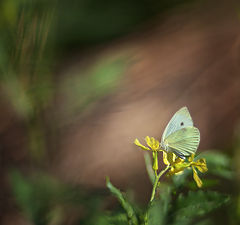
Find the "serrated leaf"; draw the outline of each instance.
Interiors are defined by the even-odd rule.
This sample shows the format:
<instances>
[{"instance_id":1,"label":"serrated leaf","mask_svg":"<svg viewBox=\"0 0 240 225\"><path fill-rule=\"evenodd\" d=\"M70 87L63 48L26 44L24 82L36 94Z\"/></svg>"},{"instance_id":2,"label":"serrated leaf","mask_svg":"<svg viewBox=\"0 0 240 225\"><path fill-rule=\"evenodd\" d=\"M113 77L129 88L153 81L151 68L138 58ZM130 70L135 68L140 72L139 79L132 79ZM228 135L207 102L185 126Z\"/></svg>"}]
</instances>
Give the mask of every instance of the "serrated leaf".
<instances>
[{"instance_id":1,"label":"serrated leaf","mask_svg":"<svg viewBox=\"0 0 240 225\"><path fill-rule=\"evenodd\" d=\"M129 222L129 224L133 225L137 225L138 223L137 217L133 208L129 202L127 201L123 195L120 190L113 186L108 177L106 177L106 185L112 194L117 198L120 203L122 207L125 211L127 215Z\"/></svg>"},{"instance_id":2,"label":"serrated leaf","mask_svg":"<svg viewBox=\"0 0 240 225\"><path fill-rule=\"evenodd\" d=\"M230 199L230 197L226 195L211 191L205 192L201 190L197 192L194 192L190 191L187 196L182 195L184 194L179 195L179 196L176 202L175 208L176 208L173 216L174 220L174 225L180 225L184 224L185 225L189 224L192 220L193 218L202 216L223 205L224 204L228 203Z\"/></svg>"},{"instance_id":3,"label":"serrated leaf","mask_svg":"<svg viewBox=\"0 0 240 225\"><path fill-rule=\"evenodd\" d=\"M152 225L163 225L167 223L167 216L170 208L171 196L171 187L167 185L161 185L160 188L159 198L155 201L153 203L150 207L148 211L148 216L149 224Z\"/></svg>"}]
</instances>

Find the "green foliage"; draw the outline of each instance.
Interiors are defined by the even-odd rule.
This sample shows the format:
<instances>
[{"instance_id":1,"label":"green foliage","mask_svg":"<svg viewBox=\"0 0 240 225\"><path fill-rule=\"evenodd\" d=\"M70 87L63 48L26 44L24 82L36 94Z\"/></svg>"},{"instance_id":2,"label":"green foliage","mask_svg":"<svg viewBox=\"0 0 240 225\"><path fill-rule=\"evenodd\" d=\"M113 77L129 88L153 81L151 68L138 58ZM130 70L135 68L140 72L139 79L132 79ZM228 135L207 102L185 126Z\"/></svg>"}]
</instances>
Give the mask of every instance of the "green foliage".
<instances>
[{"instance_id":1,"label":"green foliage","mask_svg":"<svg viewBox=\"0 0 240 225\"><path fill-rule=\"evenodd\" d=\"M144 156L145 161L146 169L148 173L149 178L152 184L154 184L155 178L154 169L153 171L152 165L152 161L148 153L145 153Z\"/></svg>"},{"instance_id":2,"label":"green foliage","mask_svg":"<svg viewBox=\"0 0 240 225\"><path fill-rule=\"evenodd\" d=\"M205 192L200 190L196 192L194 192L190 191L186 196L182 194L179 195L177 199L175 204L175 208L173 210L173 224L175 225L179 225L183 224L185 225L190 224L193 220L194 219L198 217L208 215L206 214L218 208L224 204L229 203L230 199L230 197L226 195L221 194L217 192L209 191Z\"/></svg>"},{"instance_id":3,"label":"green foliage","mask_svg":"<svg viewBox=\"0 0 240 225\"><path fill-rule=\"evenodd\" d=\"M10 174L10 182L14 196L18 205L24 214L36 225L47 225L54 221L58 221L61 225L70 216L73 211L78 212L77 220L81 222L81 224L94 224L98 221L106 221L107 219L106 215L99 209L105 195L103 192L96 192L89 194L82 188L78 187L73 187L60 182L54 178L42 173L36 173L32 176L26 177L14 169Z\"/></svg>"},{"instance_id":4,"label":"green foliage","mask_svg":"<svg viewBox=\"0 0 240 225\"><path fill-rule=\"evenodd\" d=\"M105 224L114 225L124 225L128 224L128 218L126 214L124 213L119 212L119 213L112 215L108 215L107 219L107 223Z\"/></svg>"},{"instance_id":5,"label":"green foliage","mask_svg":"<svg viewBox=\"0 0 240 225\"><path fill-rule=\"evenodd\" d=\"M64 0L60 0L58 3L58 9L59 15L57 19L56 33L58 37L58 45L71 47L85 44L92 44L102 42L127 33L134 29L138 25L160 12L173 7L181 3L189 1L190 0L153 0L149 1L143 0L113 0L103 3L96 0L74 1L70 4Z\"/></svg>"},{"instance_id":6,"label":"green foliage","mask_svg":"<svg viewBox=\"0 0 240 225\"><path fill-rule=\"evenodd\" d=\"M66 99L64 106L64 119L65 123L69 123L69 119L74 120L75 117L81 115L84 111L87 108L93 103L111 93L117 88L117 85L121 79L123 74L126 67L126 62L125 57L120 57L116 59L109 59L101 60L93 65L91 68L84 72L76 71L78 72L71 72L63 81L60 87L61 93Z\"/></svg>"},{"instance_id":7,"label":"green foliage","mask_svg":"<svg viewBox=\"0 0 240 225\"><path fill-rule=\"evenodd\" d=\"M51 205L57 203L61 194L64 190L56 181L44 176L36 177L32 179L24 178L18 171L13 171L10 175L12 189L18 204L22 209L25 214L36 224L38 225L46 224L46 216L48 212L55 205Z\"/></svg>"},{"instance_id":8,"label":"green foliage","mask_svg":"<svg viewBox=\"0 0 240 225\"><path fill-rule=\"evenodd\" d=\"M178 175L172 176L172 178L173 184L176 189L181 188L187 185L188 180L187 179L188 177L192 175L192 171L190 170L187 170L183 171L183 173Z\"/></svg>"},{"instance_id":9,"label":"green foliage","mask_svg":"<svg viewBox=\"0 0 240 225\"><path fill-rule=\"evenodd\" d=\"M171 207L172 195L172 188L170 185L162 184L161 184L159 188L159 198L156 199L150 206L147 213L148 217L149 224L154 225L161 225L168 224L168 215L170 211Z\"/></svg>"},{"instance_id":10,"label":"green foliage","mask_svg":"<svg viewBox=\"0 0 240 225\"><path fill-rule=\"evenodd\" d=\"M168 184L164 183L159 184L157 190L158 194L154 201L150 203L145 212L140 215L135 213L140 224L151 225L161 225L165 224L172 225L186 225L190 224L207 225L214 224L214 220L208 217L210 213L219 208L228 205L231 201L230 196L216 191L210 191L196 190L196 184L188 179L192 174L192 170L186 170L180 175L176 175L171 178L173 182ZM230 178L225 176L225 172L221 173L217 173L214 171L215 167L221 168L221 171L231 171L231 160L226 156L217 152L215 153L205 153L204 156L207 160L207 164L210 169L208 174L212 174L217 175L223 179ZM124 195L107 180L107 185L110 190L117 198L126 212L126 218L129 213L133 214L135 206L129 204L127 200L122 196ZM146 153L145 157L146 165L151 182L153 178L153 170L151 166L152 163L150 158ZM209 186L213 187L219 184L218 180L209 178L204 180L205 188ZM189 187L195 191L189 191ZM202 153L198 158L204 155Z\"/></svg>"},{"instance_id":11,"label":"green foliage","mask_svg":"<svg viewBox=\"0 0 240 225\"><path fill-rule=\"evenodd\" d=\"M136 225L138 224L138 220L135 212L132 206L126 199L123 195L120 190L113 186L108 177L106 179L106 184L111 193L116 197L125 211L127 215L128 220L130 225Z\"/></svg>"},{"instance_id":12,"label":"green foliage","mask_svg":"<svg viewBox=\"0 0 240 225\"><path fill-rule=\"evenodd\" d=\"M213 175L215 175L222 178L229 179L229 180L234 178L234 176L231 159L226 155L222 153L220 153L216 151L208 151L208 152L200 154L198 157L202 157L206 158L209 170L209 174L210 173Z\"/></svg>"}]
</instances>

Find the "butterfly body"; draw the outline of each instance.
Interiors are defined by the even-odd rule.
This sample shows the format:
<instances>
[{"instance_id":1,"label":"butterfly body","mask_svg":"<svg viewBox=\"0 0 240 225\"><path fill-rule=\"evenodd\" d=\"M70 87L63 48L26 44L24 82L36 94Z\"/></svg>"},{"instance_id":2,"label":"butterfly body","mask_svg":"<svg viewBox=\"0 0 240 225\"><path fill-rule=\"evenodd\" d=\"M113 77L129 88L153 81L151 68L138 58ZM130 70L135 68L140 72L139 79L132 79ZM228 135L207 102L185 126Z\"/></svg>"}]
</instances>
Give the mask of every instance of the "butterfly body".
<instances>
[{"instance_id":1,"label":"butterfly body","mask_svg":"<svg viewBox=\"0 0 240 225\"><path fill-rule=\"evenodd\" d=\"M200 133L198 129L199 128L194 127L192 119L188 110L187 107L183 107L175 113L171 120L169 122L163 133L161 141L161 146L165 151L174 153L180 157L183 158L190 156L191 154L195 154L196 151L199 145L200 139Z\"/></svg>"}]
</instances>

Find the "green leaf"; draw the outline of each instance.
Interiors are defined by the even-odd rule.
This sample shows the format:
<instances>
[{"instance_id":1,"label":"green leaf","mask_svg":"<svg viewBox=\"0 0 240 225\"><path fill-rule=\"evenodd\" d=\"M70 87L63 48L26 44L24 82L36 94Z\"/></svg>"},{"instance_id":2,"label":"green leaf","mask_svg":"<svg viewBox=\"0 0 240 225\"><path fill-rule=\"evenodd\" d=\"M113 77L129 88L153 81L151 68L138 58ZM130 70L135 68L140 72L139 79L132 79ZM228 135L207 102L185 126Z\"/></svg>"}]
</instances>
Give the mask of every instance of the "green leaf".
<instances>
[{"instance_id":1,"label":"green leaf","mask_svg":"<svg viewBox=\"0 0 240 225\"><path fill-rule=\"evenodd\" d=\"M152 167L152 161L148 153L145 153L144 156L145 161L146 169L148 173L149 178L152 184L154 184L155 179L155 175Z\"/></svg>"},{"instance_id":2,"label":"green leaf","mask_svg":"<svg viewBox=\"0 0 240 225\"><path fill-rule=\"evenodd\" d=\"M175 187L175 188L179 188L185 186L187 182L187 178L191 175L192 177L192 169L188 170L190 169L185 169L182 174L177 175L173 175L172 178L173 183Z\"/></svg>"},{"instance_id":3,"label":"green leaf","mask_svg":"<svg viewBox=\"0 0 240 225\"><path fill-rule=\"evenodd\" d=\"M190 223L195 217L199 217L204 215L212 211L213 210L218 208L224 204L228 203L230 201L230 197L227 195L221 194L217 192L210 191L206 192L205 192L201 190L197 192L194 192L190 191L187 196L180 194L176 202L175 209L173 216L174 220L174 225L182 225L182 224L186 225Z\"/></svg>"},{"instance_id":4,"label":"green leaf","mask_svg":"<svg viewBox=\"0 0 240 225\"><path fill-rule=\"evenodd\" d=\"M106 219L108 219L108 223L116 225L126 225L128 222L128 218L126 214L124 213L118 213L118 214L110 216Z\"/></svg>"},{"instance_id":5,"label":"green leaf","mask_svg":"<svg viewBox=\"0 0 240 225\"><path fill-rule=\"evenodd\" d=\"M133 208L130 203L126 200L120 190L113 186L108 177L106 177L106 185L110 191L119 201L123 209L126 211L129 222L130 225L137 225L138 223L137 217Z\"/></svg>"},{"instance_id":6,"label":"green leaf","mask_svg":"<svg viewBox=\"0 0 240 225\"><path fill-rule=\"evenodd\" d=\"M165 185L161 184L160 188L159 197L158 199L154 201L152 205L149 207L148 214L148 221L150 225L162 225L167 224L167 216L170 208L171 196L172 189L169 185Z\"/></svg>"},{"instance_id":7,"label":"green leaf","mask_svg":"<svg viewBox=\"0 0 240 225\"><path fill-rule=\"evenodd\" d=\"M43 177L36 179L37 183L32 181L21 174L17 171L12 171L10 174L10 181L13 193L15 197L16 201L21 208L24 213L37 225L41 225L46 224L46 216L49 212L49 208L51 204L58 194L60 190L58 184L51 180L46 177L44 179Z\"/></svg>"},{"instance_id":8,"label":"green leaf","mask_svg":"<svg viewBox=\"0 0 240 225\"><path fill-rule=\"evenodd\" d=\"M196 157L196 159L203 158L205 158L207 162L208 172L208 173L227 179L231 179L234 177L234 173L232 169L232 160L228 156L218 152L214 151L210 152L202 153Z\"/></svg>"},{"instance_id":9,"label":"green leaf","mask_svg":"<svg viewBox=\"0 0 240 225\"><path fill-rule=\"evenodd\" d=\"M207 218L209 219L204 219L193 224L196 225L214 225L213 221L210 220L212 219Z\"/></svg>"},{"instance_id":10,"label":"green leaf","mask_svg":"<svg viewBox=\"0 0 240 225\"><path fill-rule=\"evenodd\" d=\"M201 187L205 189L208 188L213 187L219 185L220 181L219 179L202 179L203 185L203 187ZM193 180L191 180L191 181L187 183L187 187L188 187L192 190L198 190L198 188L195 181Z\"/></svg>"},{"instance_id":11,"label":"green leaf","mask_svg":"<svg viewBox=\"0 0 240 225\"><path fill-rule=\"evenodd\" d=\"M88 193L79 187L68 185L60 182L55 178L43 173L33 173L30 177L25 176L16 170L12 170L9 175L11 188L16 202L24 215L31 220L33 224L40 225L50 224L54 221L60 221L61 224L63 221L74 208L74 211L79 210L79 214L84 208L84 215L81 216L81 224L95 224L95 221L100 221L100 216L102 222L105 218L105 216L100 210L100 205L105 194L101 192Z\"/></svg>"}]
</instances>

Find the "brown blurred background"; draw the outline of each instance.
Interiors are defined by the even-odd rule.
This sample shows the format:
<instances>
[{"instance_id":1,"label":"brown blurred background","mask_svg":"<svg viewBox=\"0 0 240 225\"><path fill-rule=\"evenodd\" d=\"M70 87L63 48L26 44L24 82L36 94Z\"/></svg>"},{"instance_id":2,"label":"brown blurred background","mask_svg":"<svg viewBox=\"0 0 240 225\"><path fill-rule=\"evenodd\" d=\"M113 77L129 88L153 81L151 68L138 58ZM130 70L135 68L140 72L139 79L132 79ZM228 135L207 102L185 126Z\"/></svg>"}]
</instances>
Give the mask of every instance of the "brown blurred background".
<instances>
[{"instance_id":1,"label":"brown blurred background","mask_svg":"<svg viewBox=\"0 0 240 225\"><path fill-rule=\"evenodd\" d=\"M0 46L2 50L1 63L2 73L0 90L1 94L0 99L1 106L0 115L0 177L1 195L0 212L3 224L26 224L19 215L10 190L8 177L10 168L17 168L26 174L43 170L65 182L73 184L79 184L94 190L105 187L105 176L110 176L113 183L122 188L135 190L140 201L144 202L149 198L150 186L145 169L143 154L133 144L134 139L139 138L142 142L147 135L160 139L164 129L173 114L184 105L188 107L195 124L201 131L201 141L199 152L210 149L218 149L232 156L231 147L233 143L235 130L240 118L240 6L238 1L199 1L173 1L171 5L168 1L133 1L121 3L117 1L103 5L92 1L88 4L60 1L55 4L42 1L37 6L20 1L2 2L1 31L3 35ZM90 10L84 13L80 10Z\"/></svg>"}]
</instances>

